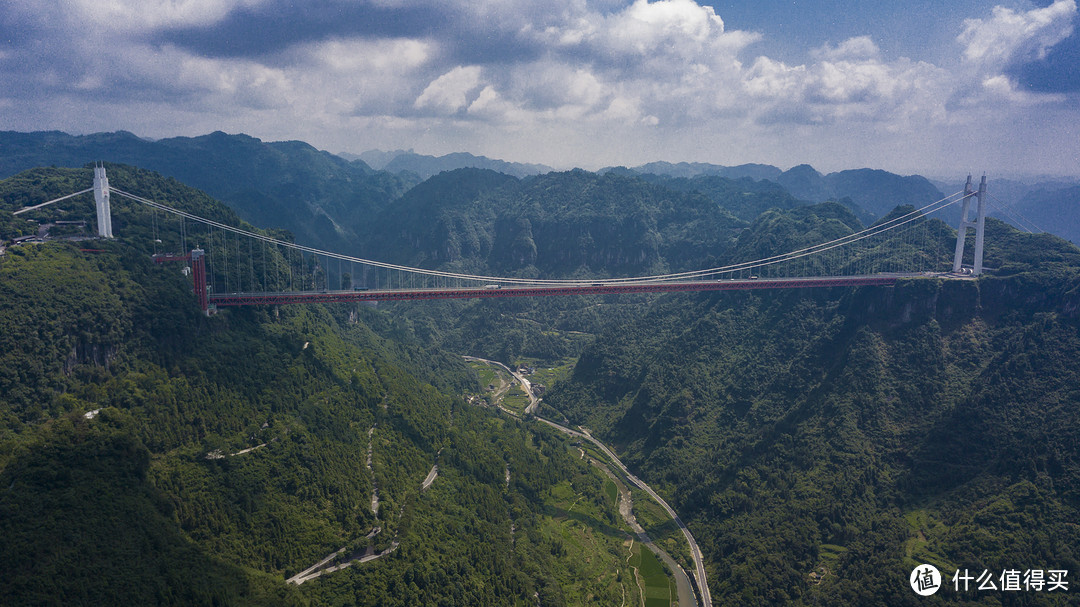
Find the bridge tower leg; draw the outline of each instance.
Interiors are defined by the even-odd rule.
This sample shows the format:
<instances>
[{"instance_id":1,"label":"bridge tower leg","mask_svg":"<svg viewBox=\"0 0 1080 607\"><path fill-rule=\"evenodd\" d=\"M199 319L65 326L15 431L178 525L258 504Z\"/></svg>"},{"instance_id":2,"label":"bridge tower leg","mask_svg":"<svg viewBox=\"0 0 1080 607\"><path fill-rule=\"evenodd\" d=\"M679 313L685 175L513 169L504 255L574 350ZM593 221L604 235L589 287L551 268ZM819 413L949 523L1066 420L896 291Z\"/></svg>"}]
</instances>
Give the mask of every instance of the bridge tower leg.
<instances>
[{"instance_id":1,"label":"bridge tower leg","mask_svg":"<svg viewBox=\"0 0 1080 607\"><path fill-rule=\"evenodd\" d=\"M974 228L976 237L974 259L973 275L981 275L983 268L983 258L985 214L986 176L982 177L978 191L972 190L972 179L969 175L965 186L961 217L954 256L953 273L960 273L962 269L962 261L965 249L965 241L968 228ZM970 203L973 195L977 201L976 220L973 222L969 220Z\"/></svg>"},{"instance_id":2,"label":"bridge tower leg","mask_svg":"<svg viewBox=\"0 0 1080 607\"><path fill-rule=\"evenodd\" d=\"M985 202L987 187L985 174L983 174L977 194L976 244L974 254L974 264L973 275L980 275L983 270L984 236L985 221L986 217L985 208Z\"/></svg>"},{"instance_id":3,"label":"bridge tower leg","mask_svg":"<svg viewBox=\"0 0 1080 607\"><path fill-rule=\"evenodd\" d=\"M94 171L94 191L97 217L98 237L113 238L108 180L106 174L105 166L95 166Z\"/></svg>"},{"instance_id":4,"label":"bridge tower leg","mask_svg":"<svg viewBox=\"0 0 1080 607\"><path fill-rule=\"evenodd\" d=\"M209 307L206 274L205 257L205 253L203 249L193 249L190 256L193 270L194 292L198 303L201 309L204 313L208 313Z\"/></svg>"}]
</instances>

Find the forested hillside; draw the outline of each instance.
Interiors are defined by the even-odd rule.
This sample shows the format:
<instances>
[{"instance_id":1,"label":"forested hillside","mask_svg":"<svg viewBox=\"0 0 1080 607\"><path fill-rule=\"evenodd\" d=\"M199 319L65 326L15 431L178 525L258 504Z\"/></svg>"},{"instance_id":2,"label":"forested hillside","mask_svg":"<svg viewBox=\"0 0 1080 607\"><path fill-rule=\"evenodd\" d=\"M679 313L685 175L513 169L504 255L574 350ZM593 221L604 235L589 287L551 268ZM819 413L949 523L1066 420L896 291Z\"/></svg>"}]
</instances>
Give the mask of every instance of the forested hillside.
<instances>
[{"instance_id":1,"label":"forested hillside","mask_svg":"<svg viewBox=\"0 0 1080 607\"><path fill-rule=\"evenodd\" d=\"M718 183L716 195L708 197L698 192L682 192L654 185L636 177L614 174L598 175L582 171L549 174L521 180L481 169L465 169L439 174L412 189L371 223L367 255L403 264L480 274L551 278L578 277L593 279L673 271L718 265L732 258L738 233L749 224L734 215L745 207L766 208L788 202L771 187L747 191L737 182ZM609 324L617 325L638 312L646 296L626 297L569 297L489 301L426 302L419 304L394 304L390 312L422 340L437 343L455 351L511 361L523 355L553 361L576 355L592 334Z\"/></svg>"},{"instance_id":2,"label":"forested hillside","mask_svg":"<svg viewBox=\"0 0 1080 607\"><path fill-rule=\"evenodd\" d=\"M987 266L999 269L979 281L908 280L894 288L674 297L662 299L641 319L602 334L580 357L570 380L547 394L544 401L613 443L651 481L658 482L696 534L706 554L716 604L937 604L955 599L951 588L922 600L907 588L908 573L920 562L936 563L949 579L956 568L977 572L1032 568L1078 570L1080 504L1080 317L1080 251L1058 238L1021 234L993 219L988 224ZM1067 604L1068 596L1029 592L1014 595L1017 604ZM968 592L964 599L997 605L1001 594Z\"/></svg>"},{"instance_id":3,"label":"forested hillside","mask_svg":"<svg viewBox=\"0 0 1080 607\"><path fill-rule=\"evenodd\" d=\"M552 174L522 182L492 173L456 171L428 180L403 197L400 216L385 216L385 224L393 227L381 238L390 244L381 250L403 263L480 273L550 278L572 276L601 280L612 275L610 268L624 269L614 275L647 275L651 273L697 269L768 257L855 233L865 227L850 209L839 203L800 205L772 184L711 178L710 195L678 192L647 183L646 179L609 174L598 176L586 173ZM569 297L493 301L489 300L395 304L391 312L424 339L467 353L509 360L524 356L552 361L576 356L589 338L608 328L614 330L641 314L655 297L643 296ZM956 233L938 220L920 223L918 244L899 237L847 258L820 256L804 261L799 271L834 274L886 271L914 265L947 271ZM536 256L528 266L495 244L513 239ZM883 221L915 211L902 205L885 217ZM578 250L566 250L574 234L587 243ZM588 259L611 260L611 266L589 264ZM748 224L733 215L755 216ZM890 264L889 250L897 261ZM618 260L632 260L619 267Z\"/></svg>"},{"instance_id":4,"label":"forested hillside","mask_svg":"<svg viewBox=\"0 0 1080 607\"><path fill-rule=\"evenodd\" d=\"M218 132L196 137L180 137L151 141L126 132L73 136L58 132L21 133L0 132L0 179L42 166L79 167L95 161L126 164L152 170L204 191L229 205L240 217L259 227L290 229L302 243L319 243L355 254L358 235L372 214L388 205L416 182L385 172L373 170L361 161L350 162L299 141L267 142L244 135L230 135Z\"/></svg>"},{"instance_id":5,"label":"forested hillside","mask_svg":"<svg viewBox=\"0 0 1080 607\"><path fill-rule=\"evenodd\" d=\"M715 178L749 181L748 185L756 181L776 184L796 199L811 203L847 199L862 221L872 223L899 205L911 205L917 208L944 196L933 183L920 175L902 176L885 171L866 168L840 171L824 175L808 164L797 165L785 171L769 165L752 164L729 167L699 163L681 163L653 162L630 169L619 168L606 170L640 175L655 180L658 176L663 183L668 177L677 189L684 190L690 184L704 192L714 188Z\"/></svg>"},{"instance_id":6,"label":"forested hillside","mask_svg":"<svg viewBox=\"0 0 1080 607\"><path fill-rule=\"evenodd\" d=\"M683 268L690 264L708 263L725 253L736 230L746 224L731 214L720 201L710 199L696 192L685 193L651 185L640 179L612 174L598 175L582 171L549 174L520 180L482 169L463 169L437 175L409 191L402 199L376 217L366 243L372 255L377 252L399 262L429 267L444 266L492 273L552 277L584 273L590 276L624 276L666 268ZM746 193L760 207L773 199L771 191Z\"/></svg>"},{"instance_id":7,"label":"forested hillside","mask_svg":"<svg viewBox=\"0 0 1080 607\"><path fill-rule=\"evenodd\" d=\"M230 310L208 318L199 313L181 267L152 263L153 214L116 200L116 241L53 242L9 247L0 258L0 532L0 559L4 572L0 603L13 605L180 604L535 605L560 605L586 595L615 601L633 582L582 575L582 554L563 544L554 494L607 505L600 478L553 434L466 403L460 395L476 388L476 377L455 355L387 337L401 333L385 315L371 308L307 306ZM236 226L237 216L203 194L148 172L110 165L112 184ZM0 211L9 227L26 227L9 213L31 199L54 197L90 180L90 169L43 169L0 183ZM605 519L578 517L591 554L619 562L622 538L591 531L615 524L612 508ZM294 587L283 580L336 553L331 565L374 553L382 558ZM53 210L62 217L88 213L75 199ZM421 484L436 464L438 475L426 490Z\"/></svg>"},{"instance_id":8,"label":"forested hillside","mask_svg":"<svg viewBox=\"0 0 1080 607\"><path fill-rule=\"evenodd\" d=\"M720 176L672 177L644 174L642 179L679 192L696 192L706 196L718 205L742 220L748 222L753 221L763 212L770 209L789 209L804 204L775 183L767 180L756 181L748 177L734 179Z\"/></svg>"}]
</instances>

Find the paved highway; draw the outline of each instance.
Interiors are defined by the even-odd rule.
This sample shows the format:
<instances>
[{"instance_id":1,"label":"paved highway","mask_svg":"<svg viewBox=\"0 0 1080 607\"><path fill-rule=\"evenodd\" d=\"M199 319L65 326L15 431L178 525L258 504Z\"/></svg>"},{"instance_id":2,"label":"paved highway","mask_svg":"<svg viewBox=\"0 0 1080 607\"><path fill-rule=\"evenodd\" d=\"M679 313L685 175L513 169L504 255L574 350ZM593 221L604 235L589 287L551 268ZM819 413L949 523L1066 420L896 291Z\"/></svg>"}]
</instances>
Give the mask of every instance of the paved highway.
<instances>
[{"instance_id":1,"label":"paved highway","mask_svg":"<svg viewBox=\"0 0 1080 607\"><path fill-rule=\"evenodd\" d=\"M648 535L645 530L637 521L633 511L633 502L630 490L622 481L620 477L615 474L604 464L588 455L591 463L598 468L616 484L619 494L619 510L620 514L638 537L641 543L657 555L668 567L672 571L676 582L678 598L678 607L698 607L693 586L685 570L665 551L657 546Z\"/></svg>"},{"instance_id":2,"label":"paved highway","mask_svg":"<svg viewBox=\"0 0 1080 607\"><path fill-rule=\"evenodd\" d=\"M690 547L692 558L695 564L695 576L703 607L711 607L711 597L708 587L702 554L690 531L668 503L644 482L630 472L621 461L607 446L583 429L578 431L541 417L536 416L537 420L569 435L583 438L591 442L610 458L626 476L628 480L648 494L661 505L682 531ZM530 398L530 404L526 411L535 413L540 400L533 395L530 383L523 377L502 363L476 357L464 356L464 360L483 362L500 366L521 382Z\"/></svg>"},{"instance_id":3,"label":"paved highway","mask_svg":"<svg viewBox=\"0 0 1080 607\"><path fill-rule=\"evenodd\" d=\"M583 438L593 443L612 460L626 476L628 480L648 494L661 505L682 531L691 549L691 555L695 564L695 576L701 598L701 602L704 607L711 607L711 596L708 589L707 581L701 552L689 530L668 503L639 478L632 474L628 470L618 457L605 445L586 431L577 431L552 421L537 416L538 421L545 423L567 434Z\"/></svg>"}]
</instances>

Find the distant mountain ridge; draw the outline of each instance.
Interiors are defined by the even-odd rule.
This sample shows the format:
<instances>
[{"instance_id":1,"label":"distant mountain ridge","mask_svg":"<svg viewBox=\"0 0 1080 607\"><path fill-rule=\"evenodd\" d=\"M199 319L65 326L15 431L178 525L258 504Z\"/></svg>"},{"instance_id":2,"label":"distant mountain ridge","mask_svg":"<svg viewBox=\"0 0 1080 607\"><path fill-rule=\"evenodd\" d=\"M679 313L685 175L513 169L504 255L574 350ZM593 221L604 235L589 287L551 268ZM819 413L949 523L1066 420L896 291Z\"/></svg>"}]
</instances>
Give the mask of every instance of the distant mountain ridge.
<instances>
[{"instance_id":1,"label":"distant mountain ridge","mask_svg":"<svg viewBox=\"0 0 1080 607\"><path fill-rule=\"evenodd\" d=\"M399 150L391 152L379 150L370 150L358 155L340 154L345 158L354 158L362 160L374 167L396 174L408 172L416 174L423 180L443 172L465 168L474 168L491 170L519 178L548 173L556 170L548 165L512 162L480 156L464 152L460 152L437 156L417 154L412 149L405 151Z\"/></svg>"},{"instance_id":2,"label":"distant mountain ridge","mask_svg":"<svg viewBox=\"0 0 1080 607\"><path fill-rule=\"evenodd\" d=\"M1076 244L1080 244L1080 218L1077 213L1080 209L1080 185L1057 189L1038 189L1028 193L1005 213L1005 217L1017 217L1017 224L1030 231L1048 230Z\"/></svg>"},{"instance_id":3,"label":"distant mountain ridge","mask_svg":"<svg viewBox=\"0 0 1080 607\"><path fill-rule=\"evenodd\" d=\"M673 163L662 161L657 161L631 168L631 172L641 174L653 174L689 178L704 176L717 176L732 179L747 177L757 180L775 180L783 171L775 166L755 163L751 163L734 166L727 166L697 162L685 162ZM599 172L606 172L617 168L610 167Z\"/></svg>"},{"instance_id":4,"label":"distant mountain ridge","mask_svg":"<svg viewBox=\"0 0 1080 607\"><path fill-rule=\"evenodd\" d=\"M374 149L360 154L354 154L346 152L341 152L337 154L349 161L361 160L376 170L381 170L392 160L399 155L409 153L413 153L413 149L386 151Z\"/></svg>"},{"instance_id":5,"label":"distant mountain ridge","mask_svg":"<svg viewBox=\"0 0 1080 607\"><path fill-rule=\"evenodd\" d=\"M672 267L683 269L688 264L709 263L725 251L736 230L746 225L717 202L697 191L681 192L617 174L601 175L579 170L519 179L488 170L468 168L445 172L424 181L376 217L365 240L369 255L381 254L398 263L428 267L449 267L481 272L526 272L551 277L598 272L608 275L629 275ZM750 195L755 201L770 194Z\"/></svg>"},{"instance_id":6,"label":"distant mountain ridge","mask_svg":"<svg viewBox=\"0 0 1080 607\"><path fill-rule=\"evenodd\" d=\"M233 207L244 219L258 226L289 228L299 241L351 253L359 252L367 221L390 206L416 184L439 173L468 167L491 170L521 179L552 172L551 166L502 161L461 152L437 157L417 154L411 150L369 151L361 155L331 154L300 141L266 142L246 135L217 132L200 136L150 140L125 131L75 136L57 131L26 133L0 131L0 179L39 166L81 167L96 160L129 164L153 170L198 188ZM597 172L641 177L653 184L683 192L699 191L707 196L725 198L726 208L747 222L770 205L789 209L796 201L819 202L833 199L853 209L864 223L875 221L903 203L919 208L956 191L962 182L960 175L952 185L915 175L903 176L876 169L855 169L823 174L805 163L785 170L766 164L746 164L729 167L710 163L654 162L632 168L610 167ZM1028 183L991 179L991 214L1031 230L1033 225L1077 242L1080 238L1080 203L1075 182L1059 181ZM790 200L777 193L747 199L755 204L737 208L731 207L730 184L719 179L775 182L790 194ZM955 227L960 211L953 205L936 215ZM745 191L763 192L766 186L743 183Z\"/></svg>"},{"instance_id":7,"label":"distant mountain ridge","mask_svg":"<svg viewBox=\"0 0 1080 607\"><path fill-rule=\"evenodd\" d=\"M179 137L150 141L124 131L79 136L53 131L32 133L0 132L0 179L38 166L80 167L97 160L129 164L161 173L204 191L234 208L242 218L262 227L288 227L301 242L318 243L348 251L355 248L357 225L397 198L414 183L386 172L374 170L360 160L351 162L300 141L264 142L254 137L217 132L197 137Z\"/></svg>"},{"instance_id":8,"label":"distant mountain ridge","mask_svg":"<svg viewBox=\"0 0 1080 607\"><path fill-rule=\"evenodd\" d=\"M920 175L902 176L881 170L864 168L837 172L823 176L820 182L811 179L811 186L816 191L824 190L826 197L836 199L847 197L862 208L878 217L884 216L898 205L907 204L919 208L946 197L930 181ZM793 190L793 184L786 184L787 179L783 175L779 183L798 197L803 197L802 193Z\"/></svg>"},{"instance_id":9,"label":"distant mountain ridge","mask_svg":"<svg viewBox=\"0 0 1080 607\"><path fill-rule=\"evenodd\" d=\"M735 166L727 166L704 163L688 163L652 162L632 168L609 167L599 171L643 175L649 174L693 180L709 177L722 177L735 180L743 178L772 181L782 186L794 197L810 202L850 199L855 209L865 211L868 219L883 217L899 204L910 204L918 208L945 196L931 181L919 175L901 176L881 170L865 168L840 171L824 175L808 164L797 165L786 171L770 165L752 163Z\"/></svg>"}]
</instances>

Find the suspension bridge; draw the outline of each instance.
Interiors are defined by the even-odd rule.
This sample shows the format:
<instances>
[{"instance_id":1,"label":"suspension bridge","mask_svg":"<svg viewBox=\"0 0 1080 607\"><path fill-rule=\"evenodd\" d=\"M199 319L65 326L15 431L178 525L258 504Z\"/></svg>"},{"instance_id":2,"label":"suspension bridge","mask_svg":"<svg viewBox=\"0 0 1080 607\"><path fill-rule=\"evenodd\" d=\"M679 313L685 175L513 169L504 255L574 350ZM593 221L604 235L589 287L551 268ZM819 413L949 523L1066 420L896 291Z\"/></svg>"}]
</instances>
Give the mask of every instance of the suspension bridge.
<instances>
[{"instance_id":1,"label":"suspension bridge","mask_svg":"<svg viewBox=\"0 0 1080 607\"><path fill-rule=\"evenodd\" d=\"M508 276L489 276L407 266L361 258L307 246L204 217L110 186L104 166L95 166L93 187L16 211L16 216L93 191L95 201L98 238L113 238L111 200L114 195L147 208L151 212L155 262L181 262L193 278L195 299L207 314L219 307L300 303L359 302L570 295L746 290L881 285L890 286L903 277L932 275L959 278L982 274L986 199L986 176L975 189L970 175L963 190L912 211L876 223L871 227L789 252L697 270L644 276L595 279L539 279ZM945 225L930 215L954 205L961 205L961 217L950 268L942 245ZM975 232L974 264L964 265L968 229Z\"/></svg>"}]
</instances>

